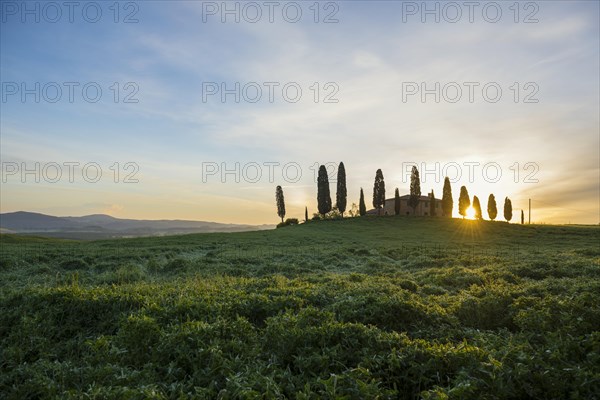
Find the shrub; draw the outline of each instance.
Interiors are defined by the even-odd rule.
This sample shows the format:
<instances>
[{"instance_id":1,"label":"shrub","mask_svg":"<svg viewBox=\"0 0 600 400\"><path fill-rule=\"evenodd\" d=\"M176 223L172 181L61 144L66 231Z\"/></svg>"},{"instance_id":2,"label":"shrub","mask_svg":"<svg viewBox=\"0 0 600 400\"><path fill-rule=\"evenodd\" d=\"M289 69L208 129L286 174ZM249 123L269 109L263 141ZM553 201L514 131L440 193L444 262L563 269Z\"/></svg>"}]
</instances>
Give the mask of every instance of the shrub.
<instances>
[{"instance_id":1,"label":"shrub","mask_svg":"<svg viewBox=\"0 0 600 400\"><path fill-rule=\"evenodd\" d=\"M299 220L296 218L289 218L282 222L280 223L275 227L279 228L292 225L297 225L299 224Z\"/></svg>"},{"instance_id":2,"label":"shrub","mask_svg":"<svg viewBox=\"0 0 600 400\"><path fill-rule=\"evenodd\" d=\"M336 207L332 207L334 208L329 212L325 214L319 214L317 213L313 214L312 220L336 220L343 219L343 217L341 213Z\"/></svg>"}]
</instances>

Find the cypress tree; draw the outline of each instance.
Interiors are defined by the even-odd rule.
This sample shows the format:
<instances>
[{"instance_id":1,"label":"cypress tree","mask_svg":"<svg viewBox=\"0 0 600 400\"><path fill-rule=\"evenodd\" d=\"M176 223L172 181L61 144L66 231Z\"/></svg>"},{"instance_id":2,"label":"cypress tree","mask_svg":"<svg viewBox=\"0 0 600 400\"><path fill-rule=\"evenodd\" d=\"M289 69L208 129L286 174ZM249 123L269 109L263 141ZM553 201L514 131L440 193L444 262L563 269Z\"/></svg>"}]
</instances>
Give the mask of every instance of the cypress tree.
<instances>
[{"instance_id":1,"label":"cypress tree","mask_svg":"<svg viewBox=\"0 0 600 400\"><path fill-rule=\"evenodd\" d=\"M340 162L338 169L337 181L336 202L337 209L341 212L342 218L346 208L347 202L347 198L346 177L345 168L343 162Z\"/></svg>"},{"instance_id":2,"label":"cypress tree","mask_svg":"<svg viewBox=\"0 0 600 400\"><path fill-rule=\"evenodd\" d=\"M359 215L362 216L366 215L366 207L364 197L363 189L361 187L360 191L359 208Z\"/></svg>"},{"instance_id":3,"label":"cypress tree","mask_svg":"<svg viewBox=\"0 0 600 400\"><path fill-rule=\"evenodd\" d=\"M305 222L308 222L308 214L307 207L305 207Z\"/></svg>"},{"instance_id":4,"label":"cypress tree","mask_svg":"<svg viewBox=\"0 0 600 400\"><path fill-rule=\"evenodd\" d=\"M465 186L461 186L460 190L459 201L459 214L464 218L467 214L467 210L470 206L470 198L467 190Z\"/></svg>"},{"instance_id":5,"label":"cypress tree","mask_svg":"<svg viewBox=\"0 0 600 400\"><path fill-rule=\"evenodd\" d=\"M448 217L452 217L453 203L451 187L450 182L448 177L445 177L443 189L442 206L442 212L443 216Z\"/></svg>"},{"instance_id":6,"label":"cypress tree","mask_svg":"<svg viewBox=\"0 0 600 400\"><path fill-rule=\"evenodd\" d=\"M512 205L511 200L507 197L505 198L504 207L504 219L509 223L512 218Z\"/></svg>"},{"instance_id":7,"label":"cypress tree","mask_svg":"<svg viewBox=\"0 0 600 400\"><path fill-rule=\"evenodd\" d=\"M430 194L430 202L429 215L432 216L436 216L436 201L433 189Z\"/></svg>"},{"instance_id":8,"label":"cypress tree","mask_svg":"<svg viewBox=\"0 0 600 400\"><path fill-rule=\"evenodd\" d=\"M327 171L325 166L321 165L319 169L318 176L318 197L317 195L318 209L319 213L322 215L326 214L332 210L332 204L330 194L329 184Z\"/></svg>"},{"instance_id":9,"label":"cypress tree","mask_svg":"<svg viewBox=\"0 0 600 400\"><path fill-rule=\"evenodd\" d=\"M410 195L408 203L413 209L413 215L416 214L416 208L419 204L421 195L420 182L419 173L417 167L413 165L412 169L411 174Z\"/></svg>"},{"instance_id":10,"label":"cypress tree","mask_svg":"<svg viewBox=\"0 0 600 400\"><path fill-rule=\"evenodd\" d=\"M488 215L491 221L495 220L497 216L497 207L495 199L495 196L492 194L490 194L488 199L488 203L487 208Z\"/></svg>"},{"instance_id":11,"label":"cypress tree","mask_svg":"<svg viewBox=\"0 0 600 400\"><path fill-rule=\"evenodd\" d=\"M474 196L473 201L473 208L475 212L475 219L480 220L484 219L483 218L482 215L482 211L481 207L480 202L477 196Z\"/></svg>"},{"instance_id":12,"label":"cypress tree","mask_svg":"<svg viewBox=\"0 0 600 400\"><path fill-rule=\"evenodd\" d=\"M524 213L522 209L521 212L521 224L524 224Z\"/></svg>"},{"instance_id":13,"label":"cypress tree","mask_svg":"<svg viewBox=\"0 0 600 400\"><path fill-rule=\"evenodd\" d=\"M395 191L395 196L394 207L395 215L399 215L400 213L401 206L401 202L398 188L396 188Z\"/></svg>"},{"instance_id":14,"label":"cypress tree","mask_svg":"<svg viewBox=\"0 0 600 400\"><path fill-rule=\"evenodd\" d=\"M283 191L281 186L277 186L276 189L276 197L277 211L278 215L281 219L281 222L284 222L285 213L286 213L285 209L285 205Z\"/></svg>"},{"instance_id":15,"label":"cypress tree","mask_svg":"<svg viewBox=\"0 0 600 400\"><path fill-rule=\"evenodd\" d=\"M374 183L373 196L373 205L378 211L378 215L380 215L382 206L385 206L385 183L381 168L376 171L376 175Z\"/></svg>"}]
</instances>

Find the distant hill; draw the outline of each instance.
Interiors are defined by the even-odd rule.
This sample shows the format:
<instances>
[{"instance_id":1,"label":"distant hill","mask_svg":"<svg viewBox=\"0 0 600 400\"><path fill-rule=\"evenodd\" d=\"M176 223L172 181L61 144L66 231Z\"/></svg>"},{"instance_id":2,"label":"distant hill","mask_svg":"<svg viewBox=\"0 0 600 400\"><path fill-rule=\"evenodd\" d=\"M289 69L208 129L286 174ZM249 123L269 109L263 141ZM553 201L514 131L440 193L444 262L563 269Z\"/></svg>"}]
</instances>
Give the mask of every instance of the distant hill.
<instances>
[{"instance_id":1,"label":"distant hill","mask_svg":"<svg viewBox=\"0 0 600 400\"><path fill-rule=\"evenodd\" d=\"M21 211L17 212L0 214L0 232L44 236L49 237L79 239L98 239L116 237L151 236L156 236L193 233L218 232L235 232L272 229L274 225L255 225L227 224L203 221L175 220L145 220L121 219L102 214L97 214L79 217L60 217Z\"/></svg>"}]
</instances>

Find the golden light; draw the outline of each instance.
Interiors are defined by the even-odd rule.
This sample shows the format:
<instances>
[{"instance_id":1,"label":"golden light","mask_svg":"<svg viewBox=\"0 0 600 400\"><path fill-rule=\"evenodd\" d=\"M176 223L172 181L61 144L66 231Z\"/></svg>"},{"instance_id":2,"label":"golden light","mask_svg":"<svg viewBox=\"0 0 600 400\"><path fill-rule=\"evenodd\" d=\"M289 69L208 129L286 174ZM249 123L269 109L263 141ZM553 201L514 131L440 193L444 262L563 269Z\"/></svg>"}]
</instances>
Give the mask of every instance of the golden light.
<instances>
[{"instance_id":1,"label":"golden light","mask_svg":"<svg viewBox=\"0 0 600 400\"><path fill-rule=\"evenodd\" d=\"M475 219L475 211L473 207L469 207L466 211L466 218L469 219Z\"/></svg>"}]
</instances>

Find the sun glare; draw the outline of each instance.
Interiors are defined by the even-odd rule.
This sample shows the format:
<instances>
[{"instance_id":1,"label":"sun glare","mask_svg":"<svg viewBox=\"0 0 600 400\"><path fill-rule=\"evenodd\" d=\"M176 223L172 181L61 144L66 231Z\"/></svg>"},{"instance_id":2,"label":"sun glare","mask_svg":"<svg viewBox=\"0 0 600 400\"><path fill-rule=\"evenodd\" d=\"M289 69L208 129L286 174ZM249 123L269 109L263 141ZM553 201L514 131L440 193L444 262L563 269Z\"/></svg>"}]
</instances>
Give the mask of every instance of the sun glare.
<instances>
[{"instance_id":1,"label":"sun glare","mask_svg":"<svg viewBox=\"0 0 600 400\"><path fill-rule=\"evenodd\" d=\"M466 218L469 219L475 219L475 211L473 207L469 207L466 211Z\"/></svg>"}]
</instances>

